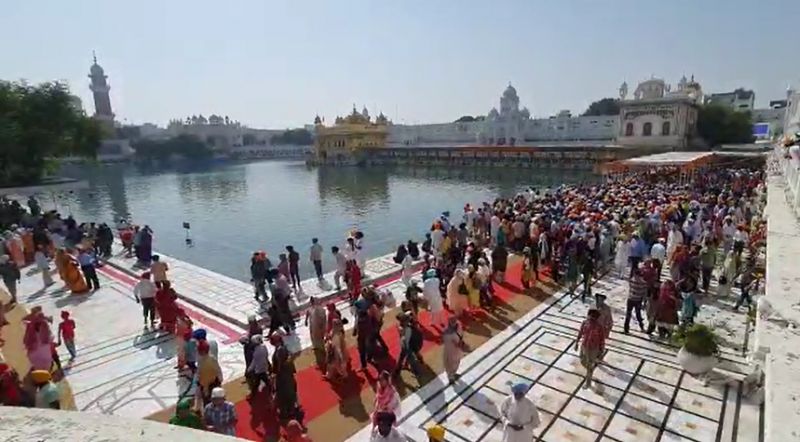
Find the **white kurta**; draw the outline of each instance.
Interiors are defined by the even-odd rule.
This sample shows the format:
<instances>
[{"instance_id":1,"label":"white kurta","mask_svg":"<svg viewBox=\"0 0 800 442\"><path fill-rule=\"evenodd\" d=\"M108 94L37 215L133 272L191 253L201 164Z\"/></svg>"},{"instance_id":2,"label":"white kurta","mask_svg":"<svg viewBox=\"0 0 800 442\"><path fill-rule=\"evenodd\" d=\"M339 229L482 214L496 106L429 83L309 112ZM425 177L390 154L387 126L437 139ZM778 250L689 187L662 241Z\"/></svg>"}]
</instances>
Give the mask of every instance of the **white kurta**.
<instances>
[{"instance_id":1,"label":"white kurta","mask_svg":"<svg viewBox=\"0 0 800 442\"><path fill-rule=\"evenodd\" d=\"M440 291L440 280L435 277L429 278L423 283L423 295L427 302L431 313L440 313L443 309L443 300Z\"/></svg>"},{"instance_id":2,"label":"white kurta","mask_svg":"<svg viewBox=\"0 0 800 442\"><path fill-rule=\"evenodd\" d=\"M511 395L504 400L501 405L500 410L502 421L504 425L504 431L503 442L532 442L534 437L532 431L540 425L540 419L538 411L536 407L532 401L526 397L518 400ZM516 430L510 427L509 424L523 426L522 430Z\"/></svg>"},{"instance_id":3,"label":"white kurta","mask_svg":"<svg viewBox=\"0 0 800 442\"><path fill-rule=\"evenodd\" d=\"M407 287L411 285L411 280L413 273L413 260L408 253L402 261L402 281L405 285Z\"/></svg>"}]
</instances>

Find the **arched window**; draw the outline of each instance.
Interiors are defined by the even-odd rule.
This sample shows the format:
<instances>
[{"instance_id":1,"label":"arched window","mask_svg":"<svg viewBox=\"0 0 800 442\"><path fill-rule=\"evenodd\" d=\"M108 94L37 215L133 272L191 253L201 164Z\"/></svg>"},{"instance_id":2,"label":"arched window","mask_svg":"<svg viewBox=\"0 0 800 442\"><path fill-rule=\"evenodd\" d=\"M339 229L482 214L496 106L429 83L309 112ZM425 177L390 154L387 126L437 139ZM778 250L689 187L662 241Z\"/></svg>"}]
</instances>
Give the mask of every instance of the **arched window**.
<instances>
[{"instance_id":1,"label":"arched window","mask_svg":"<svg viewBox=\"0 0 800 442\"><path fill-rule=\"evenodd\" d=\"M662 129L661 134L662 136L666 136L670 134L671 126L670 122L668 121L662 123Z\"/></svg>"},{"instance_id":2,"label":"arched window","mask_svg":"<svg viewBox=\"0 0 800 442\"><path fill-rule=\"evenodd\" d=\"M633 123L630 122L626 124L625 135L628 136L633 136L634 132L634 127Z\"/></svg>"},{"instance_id":3,"label":"arched window","mask_svg":"<svg viewBox=\"0 0 800 442\"><path fill-rule=\"evenodd\" d=\"M652 134L652 123L648 122L645 122L643 126L643 136L651 136Z\"/></svg>"}]
</instances>

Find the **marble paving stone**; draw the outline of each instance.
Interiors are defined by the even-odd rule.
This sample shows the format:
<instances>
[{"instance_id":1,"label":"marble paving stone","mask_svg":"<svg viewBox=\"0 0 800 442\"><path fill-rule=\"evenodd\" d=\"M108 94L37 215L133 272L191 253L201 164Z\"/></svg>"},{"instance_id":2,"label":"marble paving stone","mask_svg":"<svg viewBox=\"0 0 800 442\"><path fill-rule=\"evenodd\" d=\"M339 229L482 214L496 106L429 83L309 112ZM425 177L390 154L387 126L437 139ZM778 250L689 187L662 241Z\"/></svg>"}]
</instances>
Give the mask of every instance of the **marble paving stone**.
<instances>
[{"instance_id":1,"label":"marble paving stone","mask_svg":"<svg viewBox=\"0 0 800 442\"><path fill-rule=\"evenodd\" d=\"M565 371L573 373L581 376L585 375L585 370L581 364L580 360L577 356L569 354L564 354L557 360L554 366L559 368Z\"/></svg>"},{"instance_id":2,"label":"marble paving stone","mask_svg":"<svg viewBox=\"0 0 800 442\"><path fill-rule=\"evenodd\" d=\"M530 380L526 379L507 371L500 371L486 384L489 386L502 393L510 394L511 388L514 384L521 383L529 384Z\"/></svg>"},{"instance_id":3,"label":"marble paving stone","mask_svg":"<svg viewBox=\"0 0 800 442\"><path fill-rule=\"evenodd\" d=\"M672 432L667 428L662 435L661 442L696 442L695 440L687 437L682 436Z\"/></svg>"},{"instance_id":4,"label":"marble paving stone","mask_svg":"<svg viewBox=\"0 0 800 442\"><path fill-rule=\"evenodd\" d=\"M646 424L637 421L621 414L615 414L604 434L614 438L622 442L652 442L656 440L659 431L656 427Z\"/></svg>"},{"instance_id":5,"label":"marble paving stone","mask_svg":"<svg viewBox=\"0 0 800 442\"><path fill-rule=\"evenodd\" d=\"M715 439L718 427L717 423L706 419L677 409L673 409L670 414L666 427L678 434L686 436L699 441L711 441Z\"/></svg>"},{"instance_id":6,"label":"marble paving stone","mask_svg":"<svg viewBox=\"0 0 800 442\"><path fill-rule=\"evenodd\" d=\"M495 420L487 417L465 406L461 406L441 423L448 431L452 431L469 441L479 441L483 434L486 433L495 422Z\"/></svg>"},{"instance_id":7,"label":"marble paving stone","mask_svg":"<svg viewBox=\"0 0 800 442\"><path fill-rule=\"evenodd\" d=\"M598 436L598 434L569 422L563 419L556 419L553 424L541 438L549 442L594 442Z\"/></svg>"},{"instance_id":8,"label":"marble paving stone","mask_svg":"<svg viewBox=\"0 0 800 442\"><path fill-rule=\"evenodd\" d=\"M610 409L613 409L619 401L623 394L624 391L598 383L593 383L591 388L583 389L584 388L579 389L576 395L578 397Z\"/></svg>"},{"instance_id":9,"label":"marble paving stone","mask_svg":"<svg viewBox=\"0 0 800 442\"><path fill-rule=\"evenodd\" d=\"M673 393L675 389L675 385L668 385L642 377L635 377L629 390L630 392L659 402L665 404L669 404L672 398Z\"/></svg>"},{"instance_id":10,"label":"marble paving stone","mask_svg":"<svg viewBox=\"0 0 800 442\"><path fill-rule=\"evenodd\" d=\"M722 406L722 402L718 400L684 390L679 390L675 400L674 406L683 410L691 412L708 418L716 421L719 420Z\"/></svg>"},{"instance_id":11,"label":"marble paving stone","mask_svg":"<svg viewBox=\"0 0 800 442\"><path fill-rule=\"evenodd\" d=\"M507 396L489 388L484 387L480 389L468 399L466 402L469 406L497 419L500 419L499 408L502 402Z\"/></svg>"},{"instance_id":12,"label":"marble paving stone","mask_svg":"<svg viewBox=\"0 0 800 442\"><path fill-rule=\"evenodd\" d=\"M624 390L628 385L633 377L633 375L627 372L604 364L602 364L596 368L593 373L593 378L609 386Z\"/></svg>"},{"instance_id":13,"label":"marble paving stone","mask_svg":"<svg viewBox=\"0 0 800 442\"><path fill-rule=\"evenodd\" d=\"M534 399L536 406L541 410L547 411L551 413L557 413L569 399L568 395L557 391L541 384L535 384L529 392L528 396Z\"/></svg>"},{"instance_id":14,"label":"marble paving stone","mask_svg":"<svg viewBox=\"0 0 800 442\"><path fill-rule=\"evenodd\" d=\"M537 341L537 343L550 347L554 349L561 350L565 349L569 346L574 344L574 340L572 339L551 333L544 333Z\"/></svg>"},{"instance_id":15,"label":"marble paving stone","mask_svg":"<svg viewBox=\"0 0 800 442\"><path fill-rule=\"evenodd\" d=\"M640 359L635 357L624 354L611 350L609 350L604 357L603 362L616 368L631 372L635 371L640 363Z\"/></svg>"},{"instance_id":16,"label":"marble paving stone","mask_svg":"<svg viewBox=\"0 0 800 442\"><path fill-rule=\"evenodd\" d=\"M556 369L550 368L539 381L540 383L565 392L571 392L580 386L583 381L582 377L572 373Z\"/></svg>"},{"instance_id":17,"label":"marble paving stone","mask_svg":"<svg viewBox=\"0 0 800 442\"><path fill-rule=\"evenodd\" d=\"M548 368L547 365L537 362L532 361L526 358L518 357L516 359L512 360L506 368L506 370L527 378L533 381L540 377Z\"/></svg>"},{"instance_id":18,"label":"marble paving stone","mask_svg":"<svg viewBox=\"0 0 800 442\"><path fill-rule=\"evenodd\" d=\"M561 416L587 427L599 432L612 413L610 410L596 406L578 398L573 398L568 404L561 414Z\"/></svg>"},{"instance_id":19,"label":"marble paving stone","mask_svg":"<svg viewBox=\"0 0 800 442\"><path fill-rule=\"evenodd\" d=\"M680 388L705 395L722 400L724 397L725 385L705 385L703 380L694 377L688 374L684 375ZM736 390L732 386L730 394L734 394Z\"/></svg>"},{"instance_id":20,"label":"marble paving stone","mask_svg":"<svg viewBox=\"0 0 800 442\"><path fill-rule=\"evenodd\" d=\"M557 351L547 347L542 346L537 344L533 344L527 350L523 352L523 355L527 357L548 365L554 361L559 357L560 353Z\"/></svg>"},{"instance_id":21,"label":"marble paving stone","mask_svg":"<svg viewBox=\"0 0 800 442\"><path fill-rule=\"evenodd\" d=\"M677 384L680 376L680 370L660 364L649 361L646 361L642 366L639 372L639 375L648 377L652 379L672 385Z\"/></svg>"},{"instance_id":22,"label":"marble paving stone","mask_svg":"<svg viewBox=\"0 0 800 442\"><path fill-rule=\"evenodd\" d=\"M623 402L619 406L618 412L637 419L655 426L660 426L664 419L668 408L667 405L662 404L643 397L632 394L627 394Z\"/></svg>"}]
</instances>

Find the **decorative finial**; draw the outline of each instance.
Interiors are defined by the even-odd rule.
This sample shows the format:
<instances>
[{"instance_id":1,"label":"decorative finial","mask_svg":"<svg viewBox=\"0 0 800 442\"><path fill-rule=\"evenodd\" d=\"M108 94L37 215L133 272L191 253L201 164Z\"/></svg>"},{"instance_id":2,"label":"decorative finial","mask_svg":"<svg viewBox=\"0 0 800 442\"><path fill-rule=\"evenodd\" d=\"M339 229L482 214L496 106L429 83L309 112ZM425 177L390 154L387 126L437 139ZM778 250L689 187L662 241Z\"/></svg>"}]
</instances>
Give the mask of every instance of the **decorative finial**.
<instances>
[{"instance_id":1,"label":"decorative finial","mask_svg":"<svg viewBox=\"0 0 800 442\"><path fill-rule=\"evenodd\" d=\"M96 53L94 49L92 52L93 56L93 60L94 64L98 64L97 63Z\"/></svg>"}]
</instances>

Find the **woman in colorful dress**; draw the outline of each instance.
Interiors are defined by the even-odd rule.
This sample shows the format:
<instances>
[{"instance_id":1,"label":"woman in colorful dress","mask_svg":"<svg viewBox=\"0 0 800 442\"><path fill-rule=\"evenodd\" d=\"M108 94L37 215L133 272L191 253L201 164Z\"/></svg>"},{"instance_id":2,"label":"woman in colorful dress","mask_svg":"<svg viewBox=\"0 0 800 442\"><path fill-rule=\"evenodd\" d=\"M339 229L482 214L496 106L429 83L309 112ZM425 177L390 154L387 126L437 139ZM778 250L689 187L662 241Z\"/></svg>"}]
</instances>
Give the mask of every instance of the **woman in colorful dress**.
<instances>
[{"instance_id":1,"label":"woman in colorful dress","mask_svg":"<svg viewBox=\"0 0 800 442\"><path fill-rule=\"evenodd\" d=\"M377 420L376 418L379 413L388 412L394 413L395 416L400 416L401 411L400 404L400 397L393 384L392 385L391 374L387 371L382 371L379 376L376 387L376 395L372 417L373 427L377 425Z\"/></svg>"}]
</instances>

